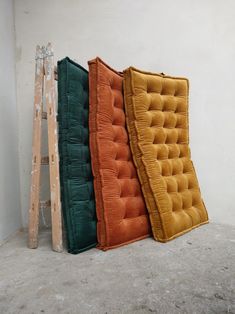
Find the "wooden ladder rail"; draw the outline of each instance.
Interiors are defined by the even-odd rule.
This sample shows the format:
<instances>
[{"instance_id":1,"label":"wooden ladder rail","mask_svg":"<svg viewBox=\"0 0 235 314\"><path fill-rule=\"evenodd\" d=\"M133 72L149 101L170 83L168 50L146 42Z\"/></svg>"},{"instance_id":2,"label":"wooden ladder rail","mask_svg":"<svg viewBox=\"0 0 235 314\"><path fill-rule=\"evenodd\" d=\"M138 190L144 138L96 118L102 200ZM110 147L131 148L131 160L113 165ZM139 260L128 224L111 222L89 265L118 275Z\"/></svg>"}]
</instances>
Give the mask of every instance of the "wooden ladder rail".
<instances>
[{"instance_id":1,"label":"wooden ladder rail","mask_svg":"<svg viewBox=\"0 0 235 314\"><path fill-rule=\"evenodd\" d=\"M55 78L54 60L53 52L50 42L45 49L44 47L37 46L36 51L35 85L34 98L34 110L33 133L32 165L30 198L29 219L29 235L28 244L29 248L38 248L39 206L51 208L52 226L52 249L57 252L62 252L63 248L62 239L62 220L61 213L60 190L59 167L58 142L57 128L56 109ZM50 201L40 201L40 177L41 165L44 165L49 163L50 183ZM41 137L42 119L47 119L48 129L48 148L49 156L41 157ZM43 97L45 94L46 112L43 112Z\"/></svg>"}]
</instances>

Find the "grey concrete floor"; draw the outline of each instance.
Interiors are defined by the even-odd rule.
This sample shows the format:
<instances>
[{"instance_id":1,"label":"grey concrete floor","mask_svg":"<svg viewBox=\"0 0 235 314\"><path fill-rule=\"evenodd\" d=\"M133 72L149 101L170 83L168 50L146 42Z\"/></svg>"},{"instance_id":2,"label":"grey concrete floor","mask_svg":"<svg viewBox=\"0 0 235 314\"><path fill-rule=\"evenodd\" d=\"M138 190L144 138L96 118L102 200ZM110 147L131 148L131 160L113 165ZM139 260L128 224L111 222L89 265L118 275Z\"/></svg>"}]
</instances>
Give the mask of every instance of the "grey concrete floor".
<instances>
[{"instance_id":1,"label":"grey concrete floor","mask_svg":"<svg viewBox=\"0 0 235 314\"><path fill-rule=\"evenodd\" d=\"M0 248L0 313L117 313L205 313L235 313L235 228L230 226L218 225L212 223L194 230L166 244L157 243L151 238L105 252L94 249L75 256L65 252L60 254L51 251L50 242L50 233L46 231L41 232L39 249L31 250L26 247L27 234L20 233Z\"/></svg>"}]
</instances>

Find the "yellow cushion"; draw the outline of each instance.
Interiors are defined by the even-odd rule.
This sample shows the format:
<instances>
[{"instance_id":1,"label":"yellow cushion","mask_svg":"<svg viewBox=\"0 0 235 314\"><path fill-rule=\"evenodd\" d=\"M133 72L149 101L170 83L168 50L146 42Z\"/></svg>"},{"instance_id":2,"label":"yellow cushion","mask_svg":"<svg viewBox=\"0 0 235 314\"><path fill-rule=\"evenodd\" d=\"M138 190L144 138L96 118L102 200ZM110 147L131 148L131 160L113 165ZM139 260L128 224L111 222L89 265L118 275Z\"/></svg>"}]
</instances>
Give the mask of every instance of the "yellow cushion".
<instances>
[{"instance_id":1,"label":"yellow cushion","mask_svg":"<svg viewBox=\"0 0 235 314\"><path fill-rule=\"evenodd\" d=\"M124 92L127 124L134 161L136 165L143 192L149 213L154 239L165 242L172 239L200 225L208 222L208 217L206 209L202 199L194 167L190 157L188 122L188 98L189 84L187 79L167 76L159 74L144 72L131 67L124 71Z\"/></svg>"}]
</instances>

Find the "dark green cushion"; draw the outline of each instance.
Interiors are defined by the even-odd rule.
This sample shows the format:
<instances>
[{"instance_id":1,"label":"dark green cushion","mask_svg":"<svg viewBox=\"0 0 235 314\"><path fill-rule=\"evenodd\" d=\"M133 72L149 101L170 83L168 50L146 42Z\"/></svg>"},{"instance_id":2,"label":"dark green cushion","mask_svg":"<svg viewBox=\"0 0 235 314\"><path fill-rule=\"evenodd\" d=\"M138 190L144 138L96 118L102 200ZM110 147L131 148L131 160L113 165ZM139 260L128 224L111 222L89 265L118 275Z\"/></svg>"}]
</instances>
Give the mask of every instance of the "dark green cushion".
<instances>
[{"instance_id":1,"label":"dark green cushion","mask_svg":"<svg viewBox=\"0 0 235 314\"><path fill-rule=\"evenodd\" d=\"M96 233L96 216L93 185L93 178L91 169L89 145L88 112L89 105L88 84L88 72L83 68L68 58L66 58L58 62L58 113L59 135L60 173L62 207L67 237L68 252L75 254L96 246L97 242Z\"/></svg>"}]
</instances>

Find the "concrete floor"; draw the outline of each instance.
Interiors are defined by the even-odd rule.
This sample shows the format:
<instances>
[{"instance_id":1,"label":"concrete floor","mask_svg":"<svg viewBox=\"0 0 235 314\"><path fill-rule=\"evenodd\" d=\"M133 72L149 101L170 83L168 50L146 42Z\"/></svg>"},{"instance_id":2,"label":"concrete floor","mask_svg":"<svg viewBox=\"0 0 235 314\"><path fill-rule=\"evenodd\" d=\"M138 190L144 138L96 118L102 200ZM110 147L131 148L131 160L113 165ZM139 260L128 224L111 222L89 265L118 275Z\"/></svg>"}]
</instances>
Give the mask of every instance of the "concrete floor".
<instances>
[{"instance_id":1,"label":"concrete floor","mask_svg":"<svg viewBox=\"0 0 235 314\"><path fill-rule=\"evenodd\" d=\"M158 243L150 238L116 249L105 252L96 249L74 256L65 252L60 254L50 251L50 234L47 230L42 232L40 238L40 247L36 250L31 250L26 247L27 234L20 233L0 248L0 313L96 313L164 313L168 314L181 313L235 313L235 227L211 224L201 227L167 244Z\"/></svg>"}]
</instances>

